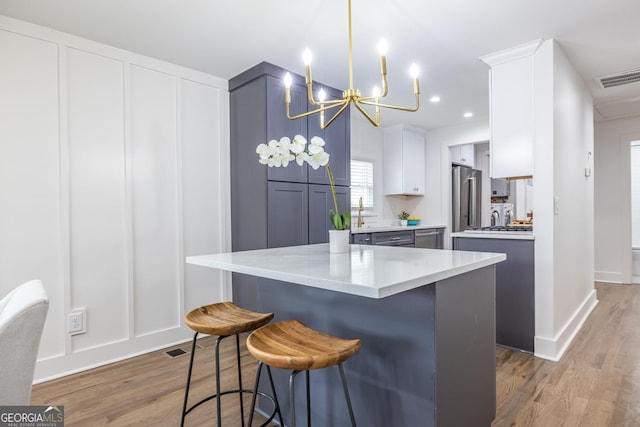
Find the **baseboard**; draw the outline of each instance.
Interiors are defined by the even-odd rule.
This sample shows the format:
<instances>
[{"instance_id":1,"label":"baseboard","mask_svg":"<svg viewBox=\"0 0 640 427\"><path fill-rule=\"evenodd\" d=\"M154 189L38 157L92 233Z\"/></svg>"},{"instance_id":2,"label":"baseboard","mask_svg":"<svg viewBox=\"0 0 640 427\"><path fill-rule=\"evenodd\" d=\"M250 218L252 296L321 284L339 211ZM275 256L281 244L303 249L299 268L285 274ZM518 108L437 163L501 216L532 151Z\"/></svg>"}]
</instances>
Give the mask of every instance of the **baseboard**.
<instances>
[{"instance_id":1,"label":"baseboard","mask_svg":"<svg viewBox=\"0 0 640 427\"><path fill-rule=\"evenodd\" d=\"M618 272L598 271L594 271L594 277L595 281L609 283L616 283L618 284L625 283L624 276L622 273Z\"/></svg>"},{"instance_id":2,"label":"baseboard","mask_svg":"<svg viewBox=\"0 0 640 427\"><path fill-rule=\"evenodd\" d=\"M536 336L534 340L534 355L540 358L556 362L560 360L562 356L573 340L590 314L598 303L597 297L595 288L593 289L574 314L556 336L552 339Z\"/></svg>"},{"instance_id":3,"label":"baseboard","mask_svg":"<svg viewBox=\"0 0 640 427\"><path fill-rule=\"evenodd\" d=\"M47 381L119 361L189 341L192 337L193 332L185 327L177 327L172 329L162 331L152 334L111 343L67 354L63 354L36 361L34 384Z\"/></svg>"}]
</instances>

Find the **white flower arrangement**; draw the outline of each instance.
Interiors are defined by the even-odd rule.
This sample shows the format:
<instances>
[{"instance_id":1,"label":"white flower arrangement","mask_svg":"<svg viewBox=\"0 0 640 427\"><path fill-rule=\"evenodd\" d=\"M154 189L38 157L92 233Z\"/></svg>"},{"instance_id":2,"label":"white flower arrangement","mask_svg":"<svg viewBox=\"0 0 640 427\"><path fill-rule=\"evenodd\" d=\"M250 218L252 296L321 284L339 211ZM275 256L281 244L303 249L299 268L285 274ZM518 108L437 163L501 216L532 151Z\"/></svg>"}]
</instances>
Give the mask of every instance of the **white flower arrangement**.
<instances>
[{"instance_id":1,"label":"white flower arrangement","mask_svg":"<svg viewBox=\"0 0 640 427\"><path fill-rule=\"evenodd\" d=\"M292 140L288 137L282 137L279 141L274 139L270 141L266 144L262 143L257 146L256 152L259 156L259 163L273 167L287 167L294 159L299 166L303 166L306 161L315 171L322 166L326 168L332 192L335 209L331 209L329 212L330 219L336 230L342 230L349 229L350 225L350 210L346 210L343 214L339 214L334 179L329 164L329 154L324 151L325 142L321 137L317 136L312 137L310 142L307 147L307 141L305 137L301 135L296 135Z\"/></svg>"}]
</instances>

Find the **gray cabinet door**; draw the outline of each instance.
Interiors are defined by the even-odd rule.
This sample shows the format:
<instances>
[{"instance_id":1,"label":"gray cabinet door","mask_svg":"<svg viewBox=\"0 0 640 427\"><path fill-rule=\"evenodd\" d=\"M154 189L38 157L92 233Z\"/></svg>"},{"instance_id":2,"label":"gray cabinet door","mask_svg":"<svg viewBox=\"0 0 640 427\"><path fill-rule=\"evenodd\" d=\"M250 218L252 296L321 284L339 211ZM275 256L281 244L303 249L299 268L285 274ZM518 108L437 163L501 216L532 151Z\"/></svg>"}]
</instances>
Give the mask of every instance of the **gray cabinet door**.
<instances>
[{"instance_id":1,"label":"gray cabinet door","mask_svg":"<svg viewBox=\"0 0 640 427\"><path fill-rule=\"evenodd\" d=\"M258 141L256 145L261 142L267 143L272 139L280 140L284 136L292 138L298 134L307 137L307 118L292 120L287 118L285 106L285 87L283 81L272 76L267 76L267 141ZM299 166L294 162L285 167L269 167L267 173L267 179L274 181L301 182L306 183L308 179L307 170L307 165ZM305 87L297 84L291 84L291 99L290 114L295 115L307 111L307 96ZM246 126L254 126L250 122Z\"/></svg>"},{"instance_id":2,"label":"gray cabinet door","mask_svg":"<svg viewBox=\"0 0 640 427\"><path fill-rule=\"evenodd\" d=\"M334 204L331 192L331 187L328 185L321 185L309 184L309 244L326 243L330 240L328 231L334 228L329 218L329 210L334 208ZM340 213L350 208L350 189L347 187L336 187L336 196Z\"/></svg>"},{"instance_id":3,"label":"gray cabinet door","mask_svg":"<svg viewBox=\"0 0 640 427\"><path fill-rule=\"evenodd\" d=\"M268 234L267 239L269 248L300 245L308 244L308 184L279 182L278 181L268 182ZM261 214L256 211L256 215Z\"/></svg>"},{"instance_id":4,"label":"gray cabinet door","mask_svg":"<svg viewBox=\"0 0 640 427\"><path fill-rule=\"evenodd\" d=\"M535 281L534 240L519 240L472 238L454 238L454 249L459 250L500 253L507 253L507 260L496 265L496 340L498 344L530 352L534 351L535 319Z\"/></svg>"},{"instance_id":5,"label":"gray cabinet door","mask_svg":"<svg viewBox=\"0 0 640 427\"><path fill-rule=\"evenodd\" d=\"M335 184L339 186L350 186L350 114L348 108L329 126L323 130L321 129L318 115L313 115L308 118L308 137L309 142L313 136L320 136L326 141L325 151L330 154L330 165L334 178ZM308 173L308 179L309 183L322 184L329 184L328 176L325 168L320 168L316 170L309 168ZM328 94L328 99L342 99L342 93L334 89L325 88ZM328 121L337 110L336 109L325 112L325 120Z\"/></svg>"}]
</instances>

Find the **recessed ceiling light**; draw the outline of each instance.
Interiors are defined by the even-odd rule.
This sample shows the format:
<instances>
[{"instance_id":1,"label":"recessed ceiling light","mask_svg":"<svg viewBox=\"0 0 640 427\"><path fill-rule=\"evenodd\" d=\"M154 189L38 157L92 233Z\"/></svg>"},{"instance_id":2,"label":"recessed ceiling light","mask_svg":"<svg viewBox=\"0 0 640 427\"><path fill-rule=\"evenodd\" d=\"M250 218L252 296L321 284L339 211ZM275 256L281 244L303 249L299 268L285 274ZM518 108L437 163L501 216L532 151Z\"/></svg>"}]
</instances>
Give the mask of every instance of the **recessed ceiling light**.
<instances>
[{"instance_id":1,"label":"recessed ceiling light","mask_svg":"<svg viewBox=\"0 0 640 427\"><path fill-rule=\"evenodd\" d=\"M467 118L469 118L473 116L473 113L471 112L466 112L465 114L464 112L464 117Z\"/></svg>"},{"instance_id":2,"label":"recessed ceiling light","mask_svg":"<svg viewBox=\"0 0 640 427\"><path fill-rule=\"evenodd\" d=\"M439 102L440 101L440 97L438 96L434 96L430 98L430 102L435 103Z\"/></svg>"}]
</instances>

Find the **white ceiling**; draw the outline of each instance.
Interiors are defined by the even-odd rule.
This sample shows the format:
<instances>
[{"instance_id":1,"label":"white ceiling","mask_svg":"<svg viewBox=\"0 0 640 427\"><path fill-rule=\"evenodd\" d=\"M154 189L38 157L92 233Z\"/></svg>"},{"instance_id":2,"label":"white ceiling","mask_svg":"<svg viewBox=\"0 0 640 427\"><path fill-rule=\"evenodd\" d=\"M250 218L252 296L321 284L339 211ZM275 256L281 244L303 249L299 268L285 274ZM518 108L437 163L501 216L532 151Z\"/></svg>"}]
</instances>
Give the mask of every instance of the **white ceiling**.
<instances>
[{"instance_id":1,"label":"white ceiling","mask_svg":"<svg viewBox=\"0 0 640 427\"><path fill-rule=\"evenodd\" d=\"M422 108L416 113L382 112L382 126L404 121L427 128L458 124L469 120L488 120L488 68L478 57L540 38L555 38L583 79L594 97L596 108L616 113L613 117L629 115L640 105L640 84L600 90L594 78L640 67L640 0L353 0L354 86L368 93L379 78L379 64L376 49L378 40L383 36L388 42L389 102L411 105L413 101L408 65L415 60L421 67ZM314 79L341 89L348 87L347 6L346 0L157 0L0 0L0 14L20 19L209 73L227 79L262 61L267 61L303 74L301 54L305 47L312 48ZM427 101L434 93L443 99L438 105ZM471 119L461 117L466 110L475 113Z\"/></svg>"}]
</instances>

